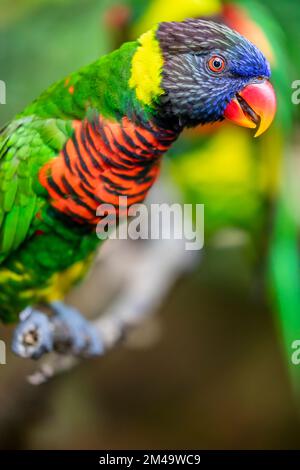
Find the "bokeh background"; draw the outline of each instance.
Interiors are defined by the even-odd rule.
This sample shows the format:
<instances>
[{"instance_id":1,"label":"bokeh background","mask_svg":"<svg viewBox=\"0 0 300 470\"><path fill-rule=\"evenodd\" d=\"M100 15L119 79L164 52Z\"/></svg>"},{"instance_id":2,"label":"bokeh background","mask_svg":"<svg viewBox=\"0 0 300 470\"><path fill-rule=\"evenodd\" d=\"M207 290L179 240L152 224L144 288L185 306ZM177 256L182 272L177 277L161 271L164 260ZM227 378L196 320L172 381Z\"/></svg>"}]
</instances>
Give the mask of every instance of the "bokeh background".
<instances>
[{"instance_id":1,"label":"bokeh background","mask_svg":"<svg viewBox=\"0 0 300 470\"><path fill-rule=\"evenodd\" d=\"M253 33L253 24L257 25L253 35L262 41L273 62L274 80L279 97L278 117L271 135L254 144L248 131L225 128L187 134L170 154L160 184L167 187L171 183L181 193L180 201L205 203L207 210L207 242L200 259L186 272L179 273L172 281L158 308L125 342L103 358L89 361L41 386L33 387L26 382L26 377L37 365L20 359L7 352L7 366L0 366L0 449L188 448L229 449L256 448L300 448L300 397L298 390L300 367L290 365L290 339L300 339L300 308L298 268L298 198L300 133L298 122L300 106L291 105L292 82L300 77L299 31L300 5L294 0L232 1L229 6L237 6L244 10L228 10L228 2L193 0L178 1L173 5L166 0L0 0L0 78L7 84L7 105L0 105L0 120L3 125L50 84L116 47L125 40L133 38L156 21L212 14L226 15ZM104 259L98 259L90 279L73 294L71 301L89 315L100 315L121 291L132 263L138 263L146 247L139 245L138 256L132 244L119 247L126 255L119 258L121 276L113 286L109 250ZM0 336L9 342L12 328L1 327Z\"/></svg>"}]
</instances>

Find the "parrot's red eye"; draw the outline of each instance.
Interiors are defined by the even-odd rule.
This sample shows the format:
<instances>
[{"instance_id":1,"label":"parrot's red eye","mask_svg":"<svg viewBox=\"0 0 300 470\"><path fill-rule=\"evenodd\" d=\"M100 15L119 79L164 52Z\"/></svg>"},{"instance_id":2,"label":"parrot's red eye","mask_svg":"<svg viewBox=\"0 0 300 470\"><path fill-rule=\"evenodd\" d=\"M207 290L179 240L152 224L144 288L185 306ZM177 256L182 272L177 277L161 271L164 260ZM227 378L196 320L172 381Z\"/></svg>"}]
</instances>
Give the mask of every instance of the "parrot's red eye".
<instances>
[{"instance_id":1,"label":"parrot's red eye","mask_svg":"<svg viewBox=\"0 0 300 470\"><path fill-rule=\"evenodd\" d=\"M208 64L209 69L213 72L218 73L222 72L224 69L226 64L225 59L219 56L214 56L209 59Z\"/></svg>"}]
</instances>

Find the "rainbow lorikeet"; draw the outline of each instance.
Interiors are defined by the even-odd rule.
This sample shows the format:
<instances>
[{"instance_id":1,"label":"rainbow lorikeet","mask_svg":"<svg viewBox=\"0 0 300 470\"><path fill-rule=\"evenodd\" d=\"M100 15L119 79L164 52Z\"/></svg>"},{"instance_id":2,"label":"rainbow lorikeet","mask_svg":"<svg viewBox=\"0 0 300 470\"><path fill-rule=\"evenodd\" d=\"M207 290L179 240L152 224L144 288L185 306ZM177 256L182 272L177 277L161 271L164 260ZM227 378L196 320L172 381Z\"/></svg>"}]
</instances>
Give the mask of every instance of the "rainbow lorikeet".
<instances>
[{"instance_id":1,"label":"rainbow lorikeet","mask_svg":"<svg viewBox=\"0 0 300 470\"><path fill-rule=\"evenodd\" d=\"M99 242L95 229L99 219L96 215L97 207L103 203L118 206L120 196L127 196L130 204L142 202L157 177L161 158L185 127L222 121L225 117L240 125L256 129L256 136L265 131L271 123L275 113L276 99L270 81L270 66L259 49L241 35L224 26L213 22L192 19L181 22L164 22L141 36L139 40L127 43L117 50L50 87L2 130L0 146L0 207L1 235L0 242L1 320L5 322L16 321L20 312L22 321L16 331L13 348L19 355L36 357L52 348L52 337L47 325L48 317L37 310L26 308L51 303L55 315L72 331L74 339L72 353L91 355L101 353L101 344L92 327L80 314L61 302L65 294L86 273Z\"/></svg>"}]
</instances>

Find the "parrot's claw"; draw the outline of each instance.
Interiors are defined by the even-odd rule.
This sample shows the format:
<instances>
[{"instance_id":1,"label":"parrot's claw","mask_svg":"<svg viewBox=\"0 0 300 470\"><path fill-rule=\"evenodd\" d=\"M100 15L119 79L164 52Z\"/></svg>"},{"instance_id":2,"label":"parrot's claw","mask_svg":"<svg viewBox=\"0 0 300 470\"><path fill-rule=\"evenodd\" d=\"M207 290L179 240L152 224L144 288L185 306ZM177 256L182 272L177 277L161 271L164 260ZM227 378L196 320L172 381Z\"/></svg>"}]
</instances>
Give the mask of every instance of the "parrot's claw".
<instances>
[{"instance_id":1,"label":"parrot's claw","mask_svg":"<svg viewBox=\"0 0 300 470\"><path fill-rule=\"evenodd\" d=\"M97 356L102 354L104 349L99 334L91 322L84 318L76 308L66 305L62 302L54 302L50 305L55 313L54 321L57 321L66 327L71 344L69 346L73 355L77 356L81 355L85 357Z\"/></svg>"},{"instance_id":2,"label":"parrot's claw","mask_svg":"<svg viewBox=\"0 0 300 470\"><path fill-rule=\"evenodd\" d=\"M79 357L88 357L99 356L105 351L99 334L93 324L83 317L74 307L68 306L61 302L55 302L51 305L54 315L48 316L38 310L31 308L24 310L20 315L20 322L14 332L12 346L12 350L19 356L26 358L38 359L45 354L54 351L61 354L69 355Z\"/></svg>"},{"instance_id":3,"label":"parrot's claw","mask_svg":"<svg viewBox=\"0 0 300 470\"><path fill-rule=\"evenodd\" d=\"M53 350L53 328L49 318L44 313L28 308L20 314L21 321L14 332L12 344L12 350L20 357L38 359L43 355Z\"/></svg>"}]
</instances>

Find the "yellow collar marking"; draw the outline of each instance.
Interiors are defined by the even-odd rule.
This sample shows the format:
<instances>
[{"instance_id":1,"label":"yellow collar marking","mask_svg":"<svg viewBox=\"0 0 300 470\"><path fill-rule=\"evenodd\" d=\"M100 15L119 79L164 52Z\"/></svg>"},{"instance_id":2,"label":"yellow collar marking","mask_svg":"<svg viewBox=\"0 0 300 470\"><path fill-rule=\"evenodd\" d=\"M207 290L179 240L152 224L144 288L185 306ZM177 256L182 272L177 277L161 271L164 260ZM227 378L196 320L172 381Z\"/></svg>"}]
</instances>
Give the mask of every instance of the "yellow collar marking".
<instances>
[{"instance_id":1,"label":"yellow collar marking","mask_svg":"<svg viewBox=\"0 0 300 470\"><path fill-rule=\"evenodd\" d=\"M161 86L161 76L163 65L163 59L159 44L155 36L155 29L152 29L141 36L138 40L139 44L138 48L133 57L132 62L131 76L129 83L130 88L135 89L137 98L144 104L149 105L153 102L153 100L163 93Z\"/></svg>"}]
</instances>

